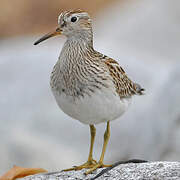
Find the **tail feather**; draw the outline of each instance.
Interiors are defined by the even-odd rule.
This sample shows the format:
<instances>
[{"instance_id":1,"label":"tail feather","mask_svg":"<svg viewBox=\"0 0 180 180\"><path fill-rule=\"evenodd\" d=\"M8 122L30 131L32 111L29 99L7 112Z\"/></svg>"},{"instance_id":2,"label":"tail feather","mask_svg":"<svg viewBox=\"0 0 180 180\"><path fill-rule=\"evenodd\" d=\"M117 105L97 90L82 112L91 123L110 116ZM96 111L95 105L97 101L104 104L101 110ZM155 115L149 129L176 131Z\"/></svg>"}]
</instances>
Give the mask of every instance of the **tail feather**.
<instances>
[{"instance_id":1,"label":"tail feather","mask_svg":"<svg viewBox=\"0 0 180 180\"><path fill-rule=\"evenodd\" d=\"M135 88L136 92L136 94L140 95L144 95L144 91L146 90L139 85L140 84L134 83Z\"/></svg>"}]
</instances>

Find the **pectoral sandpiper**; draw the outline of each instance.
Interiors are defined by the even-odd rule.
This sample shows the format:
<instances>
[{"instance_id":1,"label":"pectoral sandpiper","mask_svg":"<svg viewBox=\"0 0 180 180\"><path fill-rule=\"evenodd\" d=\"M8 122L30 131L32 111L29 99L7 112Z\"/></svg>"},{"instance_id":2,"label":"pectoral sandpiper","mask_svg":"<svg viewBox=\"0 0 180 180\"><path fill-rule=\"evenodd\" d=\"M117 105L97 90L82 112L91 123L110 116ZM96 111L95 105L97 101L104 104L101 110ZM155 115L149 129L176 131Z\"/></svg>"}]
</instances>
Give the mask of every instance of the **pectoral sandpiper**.
<instances>
[{"instance_id":1,"label":"pectoral sandpiper","mask_svg":"<svg viewBox=\"0 0 180 180\"><path fill-rule=\"evenodd\" d=\"M83 168L90 168L85 174L89 174L97 168L109 166L103 164L104 156L106 148L110 135L110 121L114 120L121 116L129 107L133 95L142 95L144 90L140 85L130 80L121 66L113 59L94 50L93 45L92 21L88 13L81 10L76 10L72 11L66 11L60 14L58 20L58 28L53 32L47 34L34 43L35 45L51 37L62 34L66 36L67 39L63 47L58 60L53 69L51 76L50 84L55 98L62 111L74 119L78 120L81 122L90 126L91 140L89 156L87 162L81 165L66 170L79 170ZM104 123L103 122L108 123L104 135L104 142L100 159L98 162L93 159L93 148L96 131L94 124Z\"/></svg>"}]
</instances>

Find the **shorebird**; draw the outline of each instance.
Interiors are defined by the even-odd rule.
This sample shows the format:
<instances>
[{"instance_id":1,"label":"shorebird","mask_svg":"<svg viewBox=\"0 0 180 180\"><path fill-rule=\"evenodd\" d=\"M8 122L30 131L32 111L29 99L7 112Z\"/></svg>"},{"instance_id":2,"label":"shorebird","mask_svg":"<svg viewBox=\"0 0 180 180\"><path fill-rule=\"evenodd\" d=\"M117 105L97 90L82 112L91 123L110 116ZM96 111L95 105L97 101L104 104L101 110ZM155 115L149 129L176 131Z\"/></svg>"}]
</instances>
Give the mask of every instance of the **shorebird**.
<instances>
[{"instance_id":1,"label":"shorebird","mask_svg":"<svg viewBox=\"0 0 180 180\"><path fill-rule=\"evenodd\" d=\"M93 40L92 21L87 12L80 10L73 10L71 11L66 11L61 13L58 18L58 26L55 31L47 34L34 43L35 45L49 38L60 34L65 35L67 39L61 51L59 58L52 71L50 80L50 84L52 91L57 103L62 111L74 119L78 120L82 123L89 125L90 129L91 137L90 149L87 162L81 165L66 170L64 171L73 170L79 170L84 168L88 168L85 174L89 174L90 173L98 168L112 166L103 164L106 149L110 134L110 121L114 120L121 116L128 108L131 103L132 96L137 95L142 95L144 90L140 85L130 80L121 66L113 59L96 51L93 47ZM104 141L101 155L98 162L93 159L93 149L96 132L95 124L104 123L108 123L104 135Z\"/></svg>"}]
</instances>

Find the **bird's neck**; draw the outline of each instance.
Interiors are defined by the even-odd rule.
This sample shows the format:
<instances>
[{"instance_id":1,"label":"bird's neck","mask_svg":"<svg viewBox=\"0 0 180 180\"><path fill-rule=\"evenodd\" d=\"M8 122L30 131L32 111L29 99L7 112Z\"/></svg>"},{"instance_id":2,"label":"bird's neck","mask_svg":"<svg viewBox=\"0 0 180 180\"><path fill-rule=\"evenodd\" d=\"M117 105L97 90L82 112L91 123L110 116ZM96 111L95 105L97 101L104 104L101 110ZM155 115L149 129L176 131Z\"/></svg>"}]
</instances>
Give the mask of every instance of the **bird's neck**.
<instances>
[{"instance_id":1,"label":"bird's neck","mask_svg":"<svg viewBox=\"0 0 180 180\"><path fill-rule=\"evenodd\" d=\"M86 51L88 48L93 49L93 36L92 29L90 29L88 30L80 31L70 35L67 38L67 40L65 44L67 44L71 45L72 49L78 47L82 49L82 51Z\"/></svg>"},{"instance_id":2,"label":"bird's neck","mask_svg":"<svg viewBox=\"0 0 180 180\"><path fill-rule=\"evenodd\" d=\"M54 67L51 78L51 82L53 83L54 81L61 82L62 85L64 81L64 86L68 84L66 84L67 81L71 81L72 77L75 78L77 73L73 74L78 69L84 65L87 64L87 59L91 59L88 57L90 57L94 54L93 43L93 39L92 35L86 36L84 35L86 34L76 34L76 36L74 36L68 37L63 47L58 60L55 66ZM77 86L74 83L70 85L72 85ZM68 89L73 89L72 87ZM62 80L57 80L57 79L61 79Z\"/></svg>"},{"instance_id":3,"label":"bird's neck","mask_svg":"<svg viewBox=\"0 0 180 180\"><path fill-rule=\"evenodd\" d=\"M68 37L62 49L59 59L60 60L62 65L65 63L65 64L69 63L70 60L72 65L73 64L80 60L83 57L88 55L94 51L93 46L93 38L92 33L84 33L80 32L82 33L77 33L74 35ZM73 63L71 62L74 61Z\"/></svg>"}]
</instances>

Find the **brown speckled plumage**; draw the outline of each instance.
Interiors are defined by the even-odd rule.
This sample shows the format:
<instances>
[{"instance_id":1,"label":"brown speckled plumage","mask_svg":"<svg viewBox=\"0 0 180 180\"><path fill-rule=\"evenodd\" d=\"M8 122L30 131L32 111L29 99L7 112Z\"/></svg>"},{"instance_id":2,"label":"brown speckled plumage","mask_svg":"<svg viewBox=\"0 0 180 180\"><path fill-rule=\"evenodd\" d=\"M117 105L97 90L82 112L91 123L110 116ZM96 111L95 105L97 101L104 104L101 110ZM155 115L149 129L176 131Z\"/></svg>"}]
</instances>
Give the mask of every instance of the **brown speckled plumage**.
<instances>
[{"instance_id":1,"label":"brown speckled plumage","mask_svg":"<svg viewBox=\"0 0 180 180\"><path fill-rule=\"evenodd\" d=\"M138 84L131 81L126 74L122 67L114 60L110 58L109 57L106 61L105 59L105 63L107 66L113 79L114 85L115 83L116 90L120 97L129 97L135 94L137 94L142 95L144 90Z\"/></svg>"},{"instance_id":2,"label":"brown speckled plumage","mask_svg":"<svg viewBox=\"0 0 180 180\"><path fill-rule=\"evenodd\" d=\"M141 95L144 89L143 89L137 84L132 82L127 76L125 72L119 64L114 60L94 50L93 45L93 35L92 31L91 20L86 12L79 10L73 11L65 11L59 16L59 20L60 26L65 23L67 24L70 22L66 22L67 18L75 14L79 17L79 25L82 30L80 34L78 30L71 30L74 28L70 27L67 31L75 31L73 35L69 36L62 50L59 60L55 66L51 76L51 84L52 88L59 89L60 93L62 88L58 87L64 83L64 93L75 97L84 96L85 94L90 95L97 89L101 89L101 87L109 87L107 81L110 79L112 79L117 92L121 98L126 97L130 97L135 94ZM79 15L84 14L81 16Z\"/></svg>"}]
</instances>

